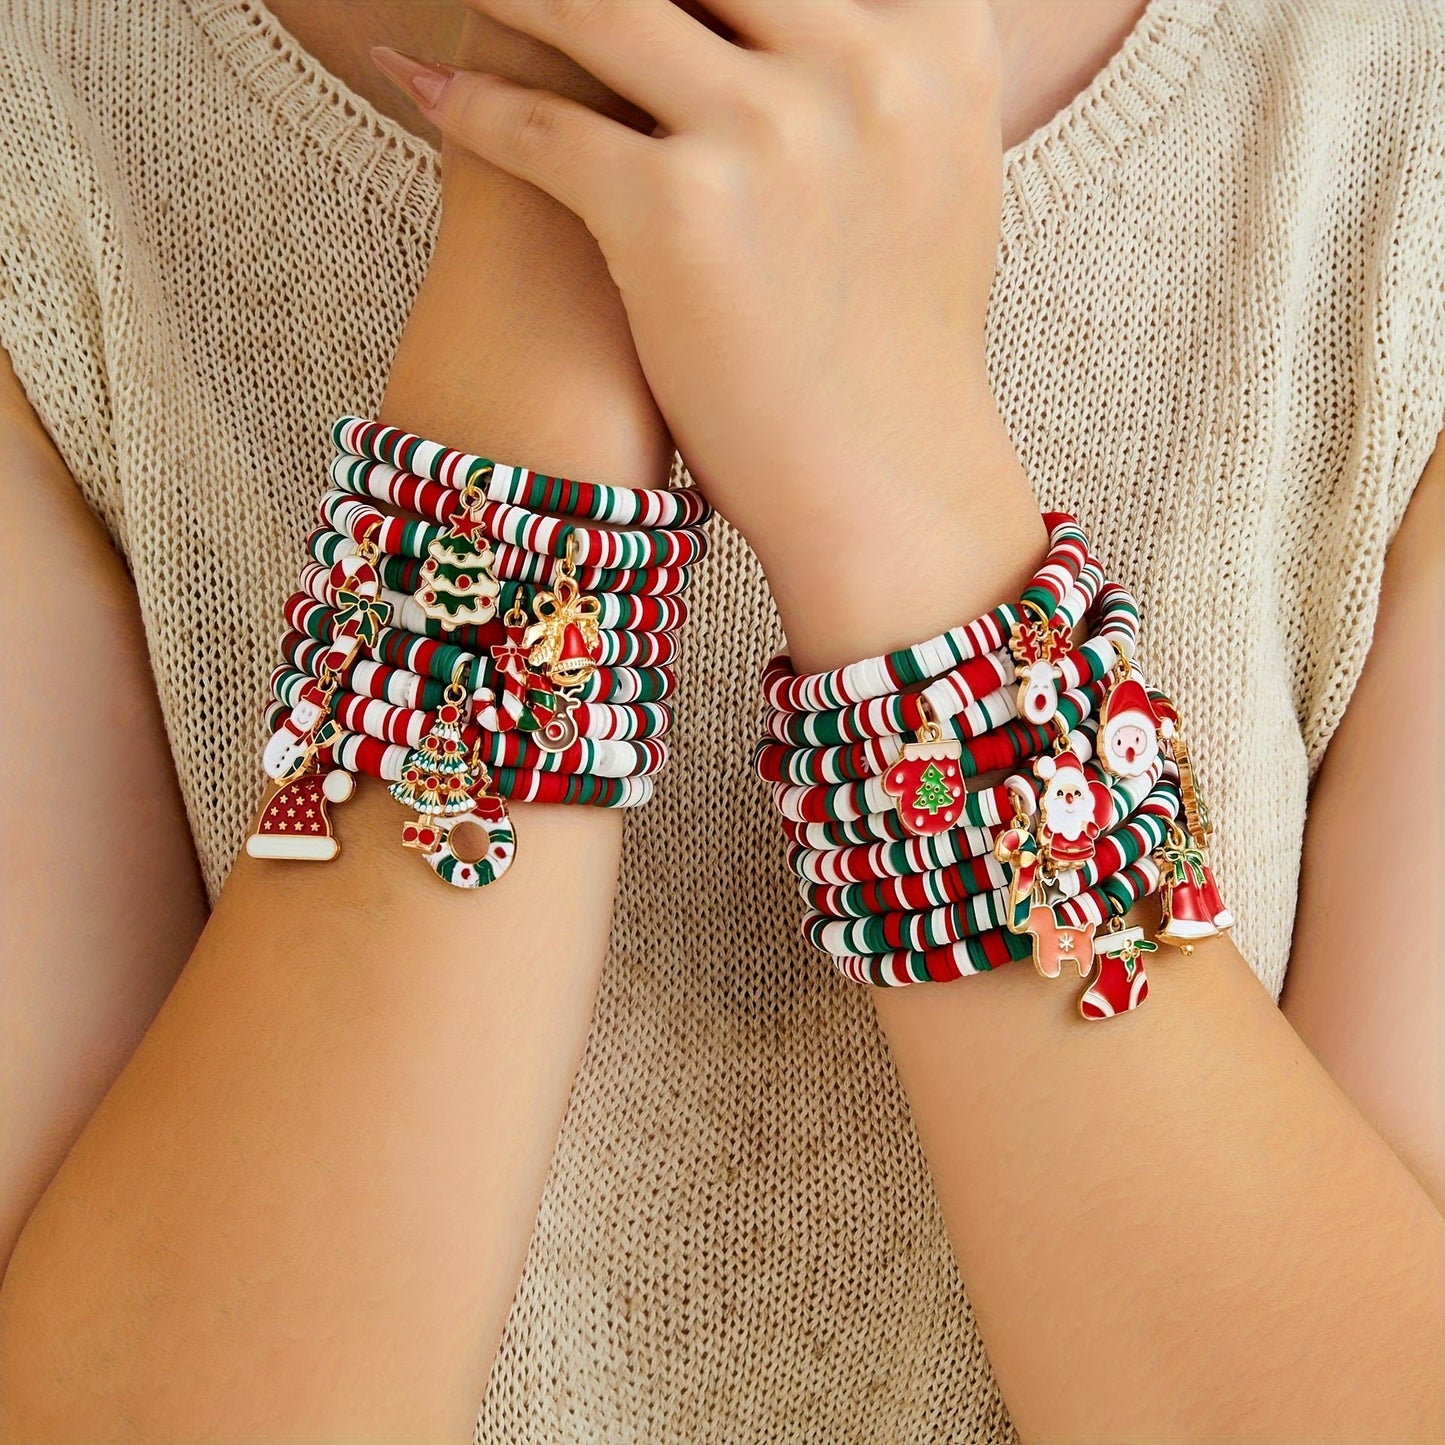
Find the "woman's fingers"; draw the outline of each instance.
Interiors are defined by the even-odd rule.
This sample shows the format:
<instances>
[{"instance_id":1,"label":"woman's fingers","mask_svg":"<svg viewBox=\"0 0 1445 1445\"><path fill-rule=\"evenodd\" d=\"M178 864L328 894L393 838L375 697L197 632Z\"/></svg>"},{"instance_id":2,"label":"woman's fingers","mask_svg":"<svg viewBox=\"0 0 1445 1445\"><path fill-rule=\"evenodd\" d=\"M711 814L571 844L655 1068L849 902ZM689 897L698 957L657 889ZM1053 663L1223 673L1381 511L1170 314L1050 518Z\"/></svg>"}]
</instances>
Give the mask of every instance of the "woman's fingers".
<instances>
[{"instance_id":1,"label":"woman's fingers","mask_svg":"<svg viewBox=\"0 0 1445 1445\"><path fill-rule=\"evenodd\" d=\"M577 215L597 236L626 208L633 178L652 140L578 102L493 75L426 64L383 46L371 51L377 67L409 93L426 116L445 136L487 161L546 192Z\"/></svg>"},{"instance_id":2,"label":"woman's fingers","mask_svg":"<svg viewBox=\"0 0 1445 1445\"><path fill-rule=\"evenodd\" d=\"M618 95L634 103L673 132L699 118L725 110L745 78L746 52L712 31L671 0L465 0L471 8L512 29L531 36L565 54Z\"/></svg>"},{"instance_id":3,"label":"woman's fingers","mask_svg":"<svg viewBox=\"0 0 1445 1445\"><path fill-rule=\"evenodd\" d=\"M784 52L809 47L820 42L826 44L856 23L858 7L856 0L702 0L708 10L738 33L740 37L758 48Z\"/></svg>"}]
</instances>

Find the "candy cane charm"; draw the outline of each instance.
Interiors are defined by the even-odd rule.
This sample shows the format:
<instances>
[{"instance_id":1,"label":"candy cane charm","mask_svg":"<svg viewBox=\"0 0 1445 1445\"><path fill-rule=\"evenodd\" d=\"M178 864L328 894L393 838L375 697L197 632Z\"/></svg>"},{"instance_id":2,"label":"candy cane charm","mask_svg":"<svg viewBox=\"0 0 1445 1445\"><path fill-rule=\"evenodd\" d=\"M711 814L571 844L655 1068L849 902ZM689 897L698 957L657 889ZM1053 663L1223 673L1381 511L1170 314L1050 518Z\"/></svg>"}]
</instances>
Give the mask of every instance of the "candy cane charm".
<instances>
[{"instance_id":1,"label":"candy cane charm","mask_svg":"<svg viewBox=\"0 0 1445 1445\"><path fill-rule=\"evenodd\" d=\"M362 544L355 553L339 558L331 567L327 580L336 601L335 625L331 645L319 664L339 676L354 661L362 646L373 647L376 643L381 629L390 619L390 605L380 600L381 580L376 565L378 554L374 544L368 541Z\"/></svg>"}]
</instances>

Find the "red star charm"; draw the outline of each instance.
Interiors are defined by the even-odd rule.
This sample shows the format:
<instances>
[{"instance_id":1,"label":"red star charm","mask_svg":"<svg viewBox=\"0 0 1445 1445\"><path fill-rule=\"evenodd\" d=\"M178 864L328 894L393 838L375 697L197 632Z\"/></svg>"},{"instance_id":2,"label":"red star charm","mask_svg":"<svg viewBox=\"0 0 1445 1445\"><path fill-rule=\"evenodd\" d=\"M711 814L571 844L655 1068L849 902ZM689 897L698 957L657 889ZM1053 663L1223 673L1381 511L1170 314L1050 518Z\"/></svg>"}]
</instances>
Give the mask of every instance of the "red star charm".
<instances>
[{"instance_id":1,"label":"red star charm","mask_svg":"<svg viewBox=\"0 0 1445 1445\"><path fill-rule=\"evenodd\" d=\"M449 527L454 534L474 543L480 538L484 541L488 540L485 525L482 518L480 504L473 508L458 507L457 511L449 518Z\"/></svg>"}]
</instances>

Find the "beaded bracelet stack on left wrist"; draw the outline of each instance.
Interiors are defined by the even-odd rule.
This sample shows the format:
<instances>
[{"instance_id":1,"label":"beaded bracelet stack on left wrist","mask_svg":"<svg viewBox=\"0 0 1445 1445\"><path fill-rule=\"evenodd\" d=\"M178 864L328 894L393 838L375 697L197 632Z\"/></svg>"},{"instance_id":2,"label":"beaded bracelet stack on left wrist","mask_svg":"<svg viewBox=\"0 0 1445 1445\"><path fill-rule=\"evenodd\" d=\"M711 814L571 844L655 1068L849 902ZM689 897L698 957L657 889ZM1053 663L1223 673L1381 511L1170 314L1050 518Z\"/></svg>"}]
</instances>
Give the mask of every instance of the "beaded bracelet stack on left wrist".
<instances>
[{"instance_id":1,"label":"beaded bracelet stack on left wrist","mask_svg":"<svg viewBox=\"0 0 1445 1445\"><path fill-rule=\"evenodd\" d=\"M354 771L379 776L414 814L401 836L445 881L464 888L482 887L505 873L516 847L506 800L632 806L645 802L665 758L678 631L684 623L690 568L706 551L707 504L694 489L657 490L611 487L543 475L468 454L362 418L346 417L332 428L337 451L298 590L284 604L283 664L273 673L265 770L279 786L265 803L247 850L256 857L327 860L339 850L326 806L349 796ZM464 823L481 827L483 848L458 849ZM411 521L371 506L372 500L417 514Z\"/></svg>"},{"instance_id":2,"label":"beaded bracelet stack on left wrist","mask_svg":"<svg viewBox=\"0 0 1445 1445\"><path fill-rule=\"evenodd\" d=\"M1092 980L1078 1001L1084 1018L1103 1018L1135 1008L1148 994L1142 956L1158 945L1119 921L1140 897L1161 890L1166 918L1156 937L1188 951L1196 941L1233 925L1207 864L1208 819L1172 703L1145 683L1136 663L1140 613L1128 590L1105 577L1073 517L1049 513L1049 552L1021 598L922 644L826 673L797 677L783 656L764 672L765 736L755 752L755 768L773 787L792 867L808 907L802 930L850 979L882 986L955 980L1031 954L1040 973L1056 978L1067 961ZM971 780L989 772L1007 772L1004 781L980 789Z\"/></svg>"}]
</instances>

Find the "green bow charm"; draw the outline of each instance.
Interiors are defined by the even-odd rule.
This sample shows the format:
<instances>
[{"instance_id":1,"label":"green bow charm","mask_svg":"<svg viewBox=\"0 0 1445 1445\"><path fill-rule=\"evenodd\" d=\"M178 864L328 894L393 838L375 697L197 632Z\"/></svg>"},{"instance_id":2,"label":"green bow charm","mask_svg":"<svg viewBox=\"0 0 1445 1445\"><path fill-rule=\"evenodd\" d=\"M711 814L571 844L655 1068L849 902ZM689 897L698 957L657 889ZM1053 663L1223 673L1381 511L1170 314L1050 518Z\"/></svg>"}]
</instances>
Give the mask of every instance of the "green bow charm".
<instances>
[{"instance_id":1,"label":"green bow charm","mask_svg":"<svg viewBox=\"0 0 1445 1445\"><path fill-rule=\"evenodd\" d=\"M1157 851L1161 865L1173 875L1167 880L1174 886L1204 886L1206 859L1203 849L1181 835L1166 843Z\"/></svg>"},{"instance_id":2,"label":"green bow charm","mask_svg":"<svg viewBox=\"0 0 1445 1445\"><path fill-rule=\"evenodd\" d=\"M382 626L389 620L391 611L390 604L364 595L349 587L343 586L337 590L336 631L340 633L348 629L354 629L354 635L366 646L375 646Z\"/></svg>"}]
</instances>

